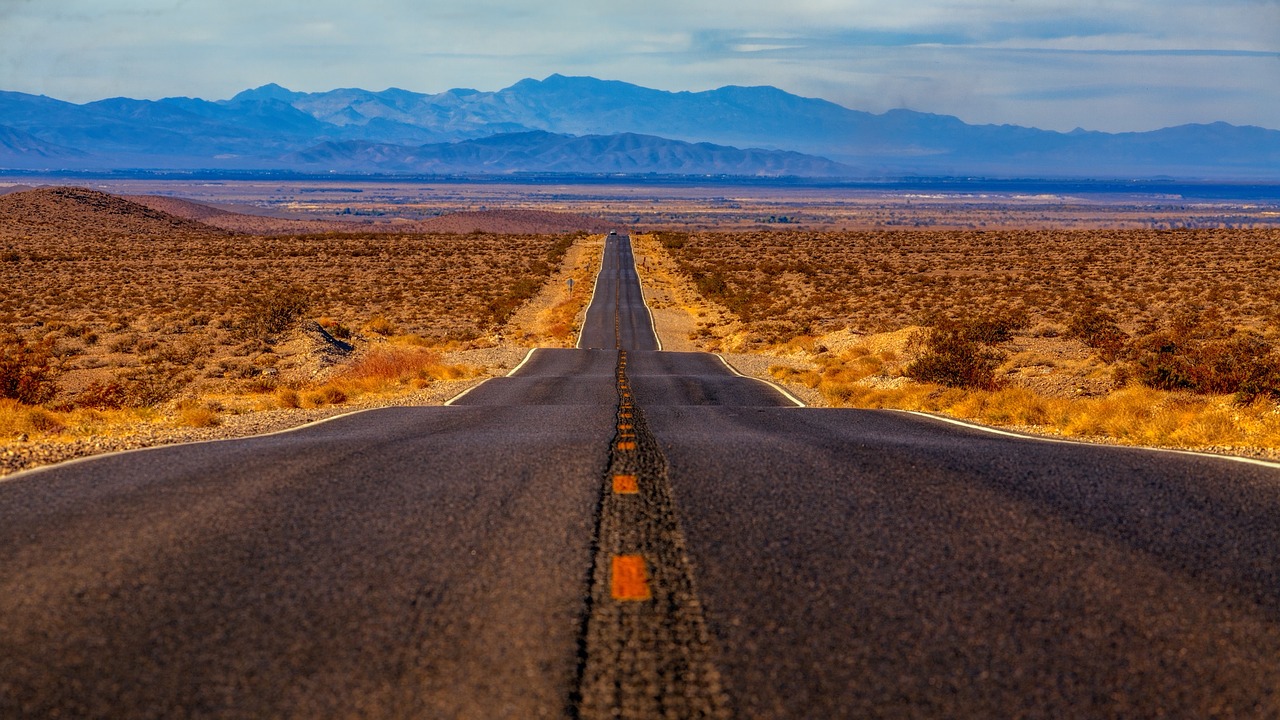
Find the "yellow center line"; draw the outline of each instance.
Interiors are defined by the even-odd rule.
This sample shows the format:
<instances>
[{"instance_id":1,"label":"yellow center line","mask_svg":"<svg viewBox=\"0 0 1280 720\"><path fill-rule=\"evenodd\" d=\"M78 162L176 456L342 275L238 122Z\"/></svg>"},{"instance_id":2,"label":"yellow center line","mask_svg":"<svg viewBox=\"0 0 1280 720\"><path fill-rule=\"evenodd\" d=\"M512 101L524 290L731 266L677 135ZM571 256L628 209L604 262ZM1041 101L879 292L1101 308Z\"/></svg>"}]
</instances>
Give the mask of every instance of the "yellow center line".
<instances>
[{"instance_id":1,"label":"yellow center line","mask_svg":"<svg viewBox=\"0 0 1280 720\"><path fill-rule=\"evenodd\" d=\"M617 555L612 558L611 575L611 594L613 599L621 601L641 601L648 600L652 597L644 558L639 555Z\"/></svg>"},{"instance_id":2,"label":"yellow center line","mask_svg":"<svg viewBox=\"0 0 1280 720\"><path fill-rule=\"evenodd\" d=\"M618 450L623 451L635 450L636 444L634 441L629 441L623 440L618 442L616 446Z\"/></svg>"},{"instance_id":3,"label":"yellow center line","mask_svg":"<svg viewBox=\"0 0 1280 720\"><path fill-rule=\"evenodd\" d=\"M637 475L631 475L622 474L613 476L613 492L616 494L637 494L639 491Z\"/></svg>"}]
</instances>

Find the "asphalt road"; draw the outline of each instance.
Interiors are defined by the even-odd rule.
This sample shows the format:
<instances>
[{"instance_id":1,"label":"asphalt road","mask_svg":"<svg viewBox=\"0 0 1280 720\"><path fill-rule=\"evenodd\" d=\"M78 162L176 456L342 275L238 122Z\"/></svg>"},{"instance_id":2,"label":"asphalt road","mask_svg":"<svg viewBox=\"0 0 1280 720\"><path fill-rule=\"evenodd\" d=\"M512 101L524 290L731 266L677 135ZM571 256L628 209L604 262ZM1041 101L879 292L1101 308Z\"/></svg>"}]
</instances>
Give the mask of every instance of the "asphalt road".
<instances>
[{"instance_id":1,"label":"asphalt road","mask_svg":"<svg viewBox=\"0 0 1280 720\"><path fill-rule=\"evenodd\" d=\"M491 380L446 407L373 410L275 436L137 452L59 466L0 482L0 717L779 717L1280 717L1280 469L1197 456L1014 439L902 413L799 408L764 383L736 376L714 355L658 352L624 237L611 238L578 350L538 350L510 377Z\"/></svg>"}]
</instances>

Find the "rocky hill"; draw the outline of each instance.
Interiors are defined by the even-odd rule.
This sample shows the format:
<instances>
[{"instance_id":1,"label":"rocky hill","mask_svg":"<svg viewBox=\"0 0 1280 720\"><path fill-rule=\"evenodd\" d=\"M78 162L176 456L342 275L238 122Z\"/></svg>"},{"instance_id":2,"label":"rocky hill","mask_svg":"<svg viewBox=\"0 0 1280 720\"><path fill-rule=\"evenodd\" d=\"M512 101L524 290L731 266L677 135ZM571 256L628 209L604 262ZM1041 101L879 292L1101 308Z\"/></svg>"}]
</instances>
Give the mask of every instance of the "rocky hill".
<instances>
[{"instance_id":1,"label":"rocky hill","mask_svg":"<svg viewBox=\"0 0 1280 720\"><path fill-rule=\"evenodd\" d=\"M38 238L61 237L70 240L85 237L105 237L126 235L138 238L169 238L177 234L189 235L193 234L222 235L221 230L107 193L79 187L49 187L10 193L0 196L0 235L7 237L27 237Z\"/></svg>"}]
</instances>

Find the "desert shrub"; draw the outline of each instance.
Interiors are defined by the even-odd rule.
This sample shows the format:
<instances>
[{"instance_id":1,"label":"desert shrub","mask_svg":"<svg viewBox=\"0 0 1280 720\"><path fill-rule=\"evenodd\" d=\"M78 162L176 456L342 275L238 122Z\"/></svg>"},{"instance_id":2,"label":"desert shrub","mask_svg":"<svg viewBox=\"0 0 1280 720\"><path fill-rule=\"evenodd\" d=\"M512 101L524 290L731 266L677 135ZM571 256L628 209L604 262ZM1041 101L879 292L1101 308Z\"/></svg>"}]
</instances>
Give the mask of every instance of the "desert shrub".
<instances>
[{"instance_id":1,"label":"desert shrub","mask_svg":"<svg viewBox=\"0 0 1280 720\"><path fill-rule=\"evenodd\" d=\"M1003 358L1002 354L953 332L938 328L926 330L920 340L923 346L923 352L905 368L905 374L914 379L925 382L933 382L951 387L990 389L996 388L995 370Z\"/></svg>"},{"instance_id":2,"label":"desert shrub","mask_svg":"<svg viewBox=\"0 0 1280 720\"><path fill-rule=\"evenodd\" d=\"M143 364L162 364L189 365L202 355L205 349L197 340L188 340L180 343L166 343L162 345L158 345L152 353L143 359Z\"/></svg>"},{"instance_id":3,"label":"desert shrub","mask_svg":"<svg viewBox=\"0 0 1280 720\"><path fill-rule=\"evenodd\" d=\"M123 407L151 407L167 401L177 396L193 378L190 374L173 367L148 367L121 377L117 380L124 389L124 398Z\"/></svg>"},{"instance_id":4,"label":"desert shrub","mask_svg":"<svg viewBox=\"0 0 1280 720\"><path fill-rule=\"evenodd\" d=\"M300 398L298 394L294 389L285 387L277 389L275 397L278 405L283 408L296 408L300 407Z\"/></svg>"},{"instance_id":5,"label":"desert shrub","mask_svg":"<svg viewBox=\"0 0 1280 720\"><path fill-rule=\"evenodd\" d=\"M386 337L396 334L398 330L394 323L381 314L371 319L364 328L369 332Z\"/></svg>"},{"instance_id":6,"label":"desert shrub","mask_svg":"<svg viewBox=\"0 0 1280 720\"><path fill-rule=\"evenodd\" d=\"M96 409L115 409L125 407L129 398L129 392L125 385L118 381L112 381L104 382L94 381L74 397L73 404L80 407Z\"/></svg>"},{"instance_id":7,"label":"desert shrub","mask_svg":"<svg viewBox=\"0 0 1280 720\"><path fill-rule=\"evenodd\" d=\"M267 394L272 393L278 388L278 380L275 376L269 375L262 375L246 380L241 386L245 392L256 394Z\"/></svg>"},{"instance_id":8,"label":"desert shrub","mask_svg":"<svg viewBox=\"0 0 1280 720\"><path fill-rule=\"evenodd\" d=\"M347 394L340 388L334 385L330 384L308 393L302 399L305 405L312 407L319 407L330 404L340 404L345 403L348 399Z\"/></svg>"},{"instance_id":9,"label":"desert shrub","mask_svg":"<svg viewBox=\"0 0 1280 720\"><path fill-rule=\"evenodd\" d=\"M1089 306L1077 310L1070 319L1067 328L1069 336L1079 339L1089 347L1098 350L1101 357L1108 362L1116 361L1122 351L1129 336L1120 329L1113 314L1100 308Z\"/></svg>"},{"instance_id":10,"label":"desert shrub","mask_svg":"<svg viewBox=\"0 0 1280 720\"><path fill-rule=\"evenodd\" d=\"M681 249L689 242L689 236L687 233L673 232L660 232L656 234L657 240L661 243L663 247L669 250L676 250Z\"/></svg>"},{"instance_id":11,"label":"desert shrub","mask_svg":"<svg viewBox=\"0 0 1280 720\"><path fill-rule=\"evenodd\" d=\"M371 351L352 364L342 375L343 379L360 380L393 381L419 374L428 374L440 368L440 356L426 348L409 348L381 349Z\"/></svg>"},{"instance_id":12,"label":"desert shrub","mask_svg":"<svg viewBox=\"0 0 1280 720\"><path fill-rule=\"evenodd\" d=\"M1224 337L1203 338L1187 332L1188 327L1176 327L1151 333L1135 340L1130 350L1131 366L1128 374L1146 386L1163 390L1185 390L1198 393L1237 394L1244 401L1260 396L1280 397L1280 358L1273 345L1254 332L1237 332Z\"/></svg>"},{"instance_id":13,"label":"desert shrub","mask_svg":"<svg viewBox=\"0 0 1280 720\"><path fill-rule=\"evenodd\" d=\"M56 379L58 372L54 364L53 344L49 340L31 344L16 334L0 335L0 398L14 399L26 404L35 405L47 402L53 398L57 391Z\"/></svg>"},{"instance_id":14,"label":"desert shrub","mask_svg":"<svg viewBox=\"0 0 1280 720\"><path fill-rule=\"evenodd\" d=\"M546 276L538 277L523 277L517 280L508 287L505 293L490 300L487 305L487 309L491 325L496 326L501 325L506 322L521 304L535 296L541 288Z\"/></svg>"},{"instance_id":15,"label":"desert shrub","mask_svg":"<svg viewBox=\"0 0 1280 720\"><path fill-rule=\"evenodd\" d=\"M317 322L325 331L329 333L332 337L345 340L351 338L353 334L352 330L344 325L334 318L326 316L319 319Z\"/></svg>"},{"instance_id":16,"label":"desert shrub","mask_svg":"<svg viewBox=\"0 0 1280 720\"><path fill-rule=\"evenodd\" d=\"M131 334L122 336L112 340L108 347L109 351L113 353L133 353L140 339L136 335Z\"/></svg>"},{"instance_id":17,"label":"desert shrub","mask_svg":"<svg viewBox=\"0 0 1280 720\"><path fill-rule=\"evenodd\" d=\"M697 288L700 293L712 299L724 299L728 292L728 285L723 271L716 270L710 273L700 274L694 276L694 281Z\"/></svg>"},{"instance_id":18,"label":"desert shrub","mask_svg":"<svg viewBox=\"0 0 1280 720\"><path fill-rule=\"evenodd\" d=\"M45 434L58 434L67 428L59 416L42 408L31 408L26 411L26 423L32 431Z\"/></svg>"},{"instance_id":19,"label":"desert shrub","mask_svg":"<svg viewBox=\"0 0 1280 720\"><path fill-rule=\"evenodd\" d=\"M187 401L179 404L178 409L177 421L180 426L203 428L216 426L221 422L216 409L208 406L199 404L193 401Z\"/></svg>"},{"instance_id":20,"label":"desert shrub","mask_svg":"<svg viewBox=\"0 0 1280 720\"><path fill-rule=\"evenodd\" d=\"M1006 342L1012 339L1016 331L1023 329L1029 324L1025 312L1010 310L967 318L955 324L956 330L967 339L974 342L990 344L996 344Z\"/></svg>"},{"instance_id":21,"label":"desert shrub","mask_svg":"<svg viewBox=\"0 0 1280 720\"><path fill-rule=\"evenodd\" d=\"M276 335L286 330L307 311L311 304L310 298L307 292L299 288L291 288L282 292L262 294L249 301L244 315L236 325L243 336L254 338L265 338Z\"/></svg>"},{"instance_id":22,"label":"desert shrub","mask_svg":"<svg viewBox=\"0 0 1280 720\"><path fill-rule=\"evenodd\" d=\"M561 236L556 239L548 249L546 253L546 261L549 266L548 272L550 272L550 267L558 266L563 260L568 251L577 240L581 238L584 234L578 233Z\"/></svg>"},{"instance_id":23,"label":"desert shrub","mask_svg":"<svg viewBox=\"0 0 1280 720\"><path fill-rule=\"evenodd\" d=\"M998 385L994 372L1005 356L991 346L1011 339L1014 331L1026 324L1025 318L1016 313L977 316L963 319L937 318L932 321L932 326L916 333L912 338L911 345L918 355L903 371L907 376L920 381L936 383L951 387L985 389L995 389Z\"/></svg>"}]
</instances>

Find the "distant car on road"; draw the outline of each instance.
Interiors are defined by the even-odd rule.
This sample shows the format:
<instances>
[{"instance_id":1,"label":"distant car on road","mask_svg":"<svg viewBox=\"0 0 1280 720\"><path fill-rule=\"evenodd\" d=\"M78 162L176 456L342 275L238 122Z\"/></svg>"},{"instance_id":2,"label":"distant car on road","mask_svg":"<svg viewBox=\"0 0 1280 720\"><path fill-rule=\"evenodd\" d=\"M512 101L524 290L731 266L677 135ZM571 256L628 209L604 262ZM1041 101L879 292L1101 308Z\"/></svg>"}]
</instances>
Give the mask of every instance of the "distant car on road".
<instances>
[{"instance_id":1,"label":"distant car on road","mask_svg":"<svg viewBox=\"0 0 1280 720\"><path fill-rule=\"evenodd\" d=\"M609 233L610 236L613 236L617 234L616 231L617 230L611 230Z\"/></svg>"}]
</instances>

